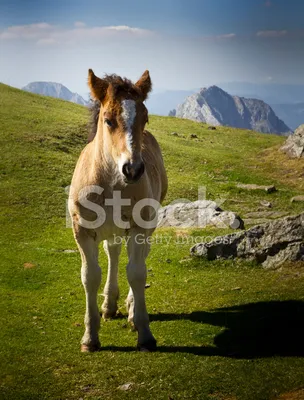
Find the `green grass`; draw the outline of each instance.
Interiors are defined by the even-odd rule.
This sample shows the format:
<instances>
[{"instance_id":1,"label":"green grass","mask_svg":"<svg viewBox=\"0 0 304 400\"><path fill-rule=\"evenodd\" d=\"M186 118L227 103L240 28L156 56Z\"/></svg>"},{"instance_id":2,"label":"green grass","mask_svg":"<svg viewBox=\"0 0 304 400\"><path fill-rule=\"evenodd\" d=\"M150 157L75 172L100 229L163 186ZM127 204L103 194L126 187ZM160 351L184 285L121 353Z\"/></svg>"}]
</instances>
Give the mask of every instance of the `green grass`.
<instances>
[{"instance_id":1,"label":"green grass","mask_svg":"<svg viewBox=\"0 0 304 400\"><path fill-rule=\"evenodd\" d=\"M76 249L71 230L65 228L65 187L69 184L76 160L86 141L87 112L83 107L62 101L38 96L0 85L1 194L0 305L1 309L0 398L11 399L174 399L258 400L275 398L279 394L304 387L303 330L299 324L304 312L303 265L286 266L280 271L266 271L251 263L226 261L209 262L189 258L189 244L177 244L176 239L219 235L225 231L212 229L185 231L164 230L159 232L172 241L167 244L155 244L148 259L148 278L147 301L152 330L158 341L159 352L147 354L135 352L136 336L129 328L123 302L128 290L125 274L126 255L124 250L120 264L121 318L101 324L102 352L82 355L79 343L83 333L84 295L80 279L80 258L77 252L63 252ZM288 160L277 151L284 138L222 127L215 131L208 131L205 125L173 118L151 116L148 129L156 136L162 147L169 178L169 189L166 204L177 198L197 199L197 186L206 185L209 199L227 199L222 207L235 211L245 218L248 211L258 211L260 198L272 201L274 210L294 214L301 211L301 204L290 204L290 197L303 192L303 164ZM237 183L275 184L279 191L270 195L260 192L252 194L236 188ZM101 251L100 262L103 267L103 283L106 275L105 256ZM117 388L125 383L133 383L127 392ZM179 137L170 136L173 131L179 132ZM193 132L199 139L188 139Z\"/></svg>"}]
</instances>

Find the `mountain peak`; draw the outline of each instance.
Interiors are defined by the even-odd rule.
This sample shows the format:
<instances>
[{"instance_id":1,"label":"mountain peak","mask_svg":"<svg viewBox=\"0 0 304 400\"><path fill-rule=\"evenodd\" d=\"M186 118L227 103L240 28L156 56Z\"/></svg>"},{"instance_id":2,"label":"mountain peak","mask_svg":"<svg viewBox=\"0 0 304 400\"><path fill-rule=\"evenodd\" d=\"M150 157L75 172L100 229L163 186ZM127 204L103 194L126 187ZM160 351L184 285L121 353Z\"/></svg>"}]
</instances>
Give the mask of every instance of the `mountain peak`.
<instances>
[{"instance_id":1,"label":"mountain peak","mask_svg":"<svg viewBox=\"0 0 304 400\"><path fill-rule=\"evenodd\" d=\"M237 96L232 96L217 86L211 86L200 89L198 93L188 97L183 104L179 105L176 112L176 116L202 122L213 125L223 125L246 129L250 129L264 133L274 133L282 135L288 135L291 130L287 127L285 123L278 118L270 106L264 102L260 100L242 98Z\"/></svg>"},{"instance_id":2,"label":"mountain peak","mask_svg":"<svg viewBox=\"0 0 304 400\"><path fill-rule=\"evenodd\" d=\"M60 83L54 82L39 81L35 81L30 83L21 89L23 90L37 94L58 98L75 103L82 105L86 105L89 103L83 99L79 94L71 92L67 87Z\"/></svg>"}]
</instances>

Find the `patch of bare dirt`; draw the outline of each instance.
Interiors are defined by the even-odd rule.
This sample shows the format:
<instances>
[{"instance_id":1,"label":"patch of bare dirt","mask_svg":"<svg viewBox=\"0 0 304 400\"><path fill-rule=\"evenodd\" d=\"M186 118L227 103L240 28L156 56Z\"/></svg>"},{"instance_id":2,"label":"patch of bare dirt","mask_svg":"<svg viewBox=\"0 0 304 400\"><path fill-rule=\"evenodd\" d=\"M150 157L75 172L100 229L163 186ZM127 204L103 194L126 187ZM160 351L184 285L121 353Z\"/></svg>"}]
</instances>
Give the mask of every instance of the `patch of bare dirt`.
<instances>
[{"instance_id":1,"label":"patch of bare dirt","mask_svg":"<svg viewBox=\"0 0 304 400\"><path fill-rule=\"evenodd\" d=\"M304 400L304 388L298 390L286 393L281 394L280 396L275 398L275 400Z\"/></svg>"}]
</instances>

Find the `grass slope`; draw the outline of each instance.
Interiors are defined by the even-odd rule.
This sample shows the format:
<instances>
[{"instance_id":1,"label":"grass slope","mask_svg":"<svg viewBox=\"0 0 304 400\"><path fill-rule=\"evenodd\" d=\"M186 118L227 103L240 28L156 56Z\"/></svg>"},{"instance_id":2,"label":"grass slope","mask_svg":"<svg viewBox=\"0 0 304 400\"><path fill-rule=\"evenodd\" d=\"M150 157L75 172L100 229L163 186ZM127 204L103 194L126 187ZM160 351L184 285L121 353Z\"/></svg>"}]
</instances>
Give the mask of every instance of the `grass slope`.
<instances>
[{"instance_id":1,"label":"grass slope","mask_svg":"<svg viewBox=\"0 0 304 400\"><path fill-rule=\"evenodd\" d=\"M169 399L272 399L281 393L304 387L303 333L298 323L304 312L303 270L300 265L280 271L265 271L253 264L241 262L208 262L189 258L189 245L181 241L198 235L215 236L223 232L211 228L193 231L164 230L169 243L154 245L148 260L148 279L147 300L152 330L158 341L159 351L151 354L136 353L135 348L136 338L127 325L123 301L128 289L125 276L126 254L122 256L120 272L122 317L101 325L102 352L87 355L79 353L79 342L83 333L84 295L80 280L80 258L78 252L64 252L77 249L70 229L65 228L66 187L69 183L77 157L86 141L87 111L81 106L20 91L0 84L1 195L0 302L1 312L0 397L7 399ZM205 125L173 118L151 116L149 129L158 139L162 147L170 182L167 203L177 198L197 199L197 186L206 185L209 199L226 198L223 208L230 208L245 217L249 211L258 211L260 199L271 200L275 210L292 214L302 211L300 204L290 204L290 196L303 193L303 162L290 161L276 151L284 138L222 127L215 131L208 131ZM236 188L236 182L247 183L275 184L280 191L270 195L259 192L253 194ZM106 275L105 258L101 251L100 262L103 267L103 283ZM132 383L127 391L118 388L125 383ZM180 137L171 136L172 131L180 132ZM189 139L190 134L196 134L198 139Z\"/></svg>"}]
</instances>

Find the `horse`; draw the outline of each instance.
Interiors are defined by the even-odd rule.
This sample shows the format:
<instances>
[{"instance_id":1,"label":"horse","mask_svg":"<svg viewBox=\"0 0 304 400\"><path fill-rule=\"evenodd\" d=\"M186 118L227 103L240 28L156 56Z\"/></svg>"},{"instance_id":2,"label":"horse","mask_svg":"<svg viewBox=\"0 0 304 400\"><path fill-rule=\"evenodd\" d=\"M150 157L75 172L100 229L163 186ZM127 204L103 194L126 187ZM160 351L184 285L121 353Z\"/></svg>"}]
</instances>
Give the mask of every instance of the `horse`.
<instances>
[{"instance_id":1,"label":"horse","mask_svg":"<svg viewBox=\"0 0 304 400\"><path fill-rule=\"evenodd\" d=\"M99 339L100 315L97 300L98 291L101 283L101 269L98 262L99 246L101 240L108 259L108 273L103 293L104 299L101 309L103 319L109 319L115 316L118 310L117 301L119 297L118 276L118 264L123 239L126 243L128 259L126 270L130 288L126 301L129 322L137 332L137 348L141 351L156 351L156 341L150 329L145 297L145 289L147 272L145 261L150 249L152 234L157 224L157 208L165 198L168 184L166 172L159 144L152 134L144 129L149 117L144 102L152 88L149 71L145 71L136 83L113 74L98 78L90 68L88 76L88 84L94 104L92 120L93 132L91 139L80 154L72 179L68 203L69 212L71 217L74 237L80 252L82 264L81 269L81 279L86 297L86 308L84 321L85 331L81 341L81 352L99 351L101 347Z\"/></svg>"}]
</instances>

